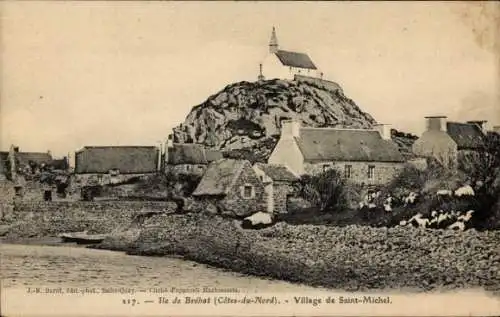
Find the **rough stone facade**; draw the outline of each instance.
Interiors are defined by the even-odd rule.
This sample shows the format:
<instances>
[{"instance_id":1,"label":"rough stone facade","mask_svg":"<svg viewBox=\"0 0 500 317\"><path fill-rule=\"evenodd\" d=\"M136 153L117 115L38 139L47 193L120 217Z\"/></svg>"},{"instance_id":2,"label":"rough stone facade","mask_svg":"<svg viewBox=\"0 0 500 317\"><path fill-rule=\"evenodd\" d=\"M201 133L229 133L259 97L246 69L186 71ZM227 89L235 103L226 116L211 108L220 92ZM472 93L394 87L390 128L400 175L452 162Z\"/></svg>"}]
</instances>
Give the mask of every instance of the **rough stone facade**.
<instances>
[{"instance_id":1,"label":"rough stone facade","mask_svg":"<svg viewBox=\"0 0 500 317\"><path fill-rule=\"evenodd\" d=\"M65 232L74 232L87 230L90 233L109 233L119 227L128 227L136 215L144 211L144 209L158 211L173 209L171 202L126 202L120 201L108 202L29 202L17 201L14 205L14 209L3 210L0 221L0 224L5 225L12 226L9 235L14 236L47 236L54 235Z\"/></svg>"},{"instance_id":2,"label":"rough stone facade","mask_svg":"<svg viewBox=\"0 0 500 317\"><path fill-rule=\"evenodd\" d=\"M112 175L108 173L104 174L98 173L92 173L90 174L75 174L72 179L72 181L76 186L80 185L81 186L91 185L96 184L96 185L115 184L119 183L138 177L146 177L150 176L155 175L155 173L141 174L124 174Z\"/></svg>"},{"instance_id":3,"label":"rough stone facade","mask_svg":"<svg viewBox=\"0 0 500 317\"><path fill-rule=\"evenodd\" d=\"M201 164L179 164L177 165L167 165L166 168L166 173L172 173L176 175L182 175L180 174L189 175L195 175L202 176L206 170L207 169L207 165Z\"/></svg>"},{"instance_id":4,"label":"rough stone facade","mask_svg":"<svg viewBox=\"0 0 500 317\"><path fill-rule=\"evenodd\" d=\"M382 185L391 181L404 168L405 164L397 162L393 163L387 162L328 162L311 164L306 162L305 167L306 173L312 175L317 175L329 169L334 168L336 169L345 177L347 181L358 184L371 185ZM346 177L345 171L347 165L351 165L351 170L350 177ZM369 169L371 165L373 168L372 178L369 177Z\"/></svg>"},{"instance_id":5,"label":"rough stone facade","mask_svg":"<svg viewBox=\"0 0 500 317\"><path fill-rule=\"evenodd\" d=\"M285 182L275 181L273 184L273 189L274 213L286 213L288 210L288 206L287 204L289 196L294 193L294 188L289 182Z\"/></svg>"},{"instance_id":6,"label":"rough stone facade","mask_svg":"<svg viewBox=\"0 0 500 317\"><path fill-rule=\"evenodd\" d=\"M226 196L220 201L220 205L225 209L239 216L251 215L256 212L266 210L266 202L264 192L264 186L250 165L245 165L240 174ZM245 186L251 186L251 193L250 197L245 197Z\"/></svg>"}]
</instances>

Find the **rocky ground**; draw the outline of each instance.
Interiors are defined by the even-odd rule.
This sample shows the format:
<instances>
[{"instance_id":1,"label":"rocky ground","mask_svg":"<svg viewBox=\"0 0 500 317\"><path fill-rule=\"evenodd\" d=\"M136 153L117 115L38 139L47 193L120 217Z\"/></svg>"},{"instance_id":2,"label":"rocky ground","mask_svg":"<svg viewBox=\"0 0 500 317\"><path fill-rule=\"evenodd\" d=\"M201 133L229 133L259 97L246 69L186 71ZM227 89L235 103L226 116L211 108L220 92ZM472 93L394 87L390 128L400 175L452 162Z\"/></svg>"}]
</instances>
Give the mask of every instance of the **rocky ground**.
<instances>
[{"instance_id":1,"label":"rocky ground","mask_svg":"<svg viewBox=\"0 0 500 317\"><path fill-rule=\"evenodd\" d=\"M462 232L395 227L394 228L361 226L357 225L331 226L318 224L296 225L280 222L272 227L260 230L243 230L238 221L218 216L197 213L177 214L167 208L161 213L127 210L138 207L131 203L119 213L117 203L107 203L115 212L107 212L97 205L91 204L88 211L78 210L78 204L69 209L27 212L21 218L20 211L15 211L15 221L0 221L2 235L11 242L24 241L28 238L40 238L53 237L62 232L99 229L99 233L109 233L108 238L97 248L122 251L137 255L178 256L238 272L348 291L358 291L389 289L412 289L422 291L479 287L498 293L500 289L500 254L498 250L500 231L477 231L473 229Z\"/></svg>"},{"instance_id":2,"label":"rocky ground","mask_svg":"<svg viewBox=\"0 0 500 317\"><path fill-rule=\"evenodd\" d=\"M258 275L319 286L355 291L383 289L416 289L420 291L480 287L496 292L500 291L500 255L498 251L499 231L478 232L474 230L459 232L436 230L423 230L412 228L375 228L359 226L333 227L318 225L301 225L295 226L279 223L273 227L260 230L243 230L232 220L216 217L209 217L197 214L177 215L152 216L135 240L130 239L124 243L123 239L109 238L101 248L126 250L129 254L162 256L169 255L180 255L192 260L249 274Z\"/></svg>"}]
</instances>

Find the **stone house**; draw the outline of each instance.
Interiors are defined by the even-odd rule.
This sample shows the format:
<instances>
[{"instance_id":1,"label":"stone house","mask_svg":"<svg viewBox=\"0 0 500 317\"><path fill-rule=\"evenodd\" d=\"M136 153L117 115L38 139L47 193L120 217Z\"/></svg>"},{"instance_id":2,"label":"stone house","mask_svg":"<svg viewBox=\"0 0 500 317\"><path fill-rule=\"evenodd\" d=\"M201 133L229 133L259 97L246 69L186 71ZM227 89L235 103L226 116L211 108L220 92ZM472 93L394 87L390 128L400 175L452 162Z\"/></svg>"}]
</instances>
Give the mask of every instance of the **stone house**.
<instances>
[{"instance_id":1,"label":"stone house","mask_svg":"<svg viewBox=\"0 0 500 317\"><path fill-rule=\"evenodd\" d=\"M257 175L250 162L246 160L222 159L210 163L200 182L194 191L192 195L196 200L205 204L208 210L215 209L219 212L226 213L235 216L246 216L266 209L266 195L264 185Z\"/></svg>"},{"instance_id":2,"label":"stone house","mask_svg":"<svg viewBox=\"0 0 500 317\"><path fill-rule=\"evenodd\" d=\"M180 143L175 143L171 146L167 146L164 159L165 165L165 173L173 172L175 174L189 174L201 176L206 170L209 163L223 158L222 153L218 151L206 148L202 144Z\"/></svg>"},{"instance_id":3,"label":"stone house","mask_svg":"<svg viewBox=\"0 0 500 317\"><path fill-rule=\"evenodd\" d=\"M286 213L288 209L287 207L288 198L293 195L295 190L294 185L299 179L299 176L295 174L287 167L283 165L271 164L256 163L253 168L264 185L267 198L267 212L272 213Z\"/></svg>"},{"instance_id":4,"label":"stone house","mask_svg":"<svg viewBox=\"0 0 500 317\"><path fill-rule=\"evenodd\" d=\"M118 183L131 178L141 176L154 174L159 171L159 164L160 152L158 148L154 146L86 146L75 153L75 177L78 183L83 184L87 184L91 183L100 185Z\"/></svg>"},{"instance_id":5,"label":"stone house","mask_svg":"<svg viewBox=\"0 0 500 317\"><path fill-rule=\"evenodd\" d=\"M404 167L405 161L396 144L392 141L389 126L384 124L377 125L375 129L350 129L301 127L300 123L294 120L282 121L282 127L280 139L268 159L269 164L282 164L287 166L297 175L309 174L316 175L334 167L350 182L366 185L382 185L393 179Z\"/></svg>"},{"instance_id":6,"label":"stone house","mask_svg":"<svg viewBox=\"0 0 500 317\"><path fill-rule=\"evenodd\" d=\"M484 148L486 131L484 125L487 121L467 121L466 123L454 122L448 122L446 116L430 116L426 118L426 128L420 138L416 140L412 147L413 152L417 155L423 157L430 157L434 158L446 168L455 169L477 156Z\"/></svg>"},{"instance_id":7,"label":"stone house","mask_svg":"<svg viewBox=\"0 0 500 317\"><path fill-rule=\"evenodd\" d=\"M12 145L9 151L4 151L0 152L0 178L5 179L6 177L7 169L10 165L11 174L35 175L40 173L40 168L45 165L50 165L54 160L50 152L21 152L17 146Z\"/></svg>"}]
</instances>

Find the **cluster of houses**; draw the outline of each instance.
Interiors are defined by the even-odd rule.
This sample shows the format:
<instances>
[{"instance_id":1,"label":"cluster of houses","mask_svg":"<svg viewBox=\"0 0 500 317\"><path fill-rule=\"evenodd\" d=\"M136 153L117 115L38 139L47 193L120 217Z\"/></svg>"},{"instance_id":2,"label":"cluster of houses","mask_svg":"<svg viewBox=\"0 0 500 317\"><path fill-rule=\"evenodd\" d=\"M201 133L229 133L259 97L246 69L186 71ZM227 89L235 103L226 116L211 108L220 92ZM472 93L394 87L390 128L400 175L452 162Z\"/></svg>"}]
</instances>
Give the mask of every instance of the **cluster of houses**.
<instances>
[{"instance_id":1,"label":"cluster of houses","mask_svg":"<svg viewBox=\"0 0 500 317\"><path fill-rule=\"evenodd\" d=\"M414 157L404 156L391 138L390 125L380 124L371 129L321 128L303 127L299 122L292 120L283 121L279 140L266 163L256 163L252 165L249 161L223 158L222 152L207 148L200 144L174 143L169 139L164 146L87 146L75 153L74 177L81 184L89 184L93 182L98 185L118 183L136 176L141 177L160 173L180 175L180 174L201 176L201 180L192 194L195 198L212 200L237 214L248 213L249 209L277 213L286 212L288 199L294 192L294 183L303 175L317 175L329 169L336 169L349 182L368 186L379 186L388 183L407 165L427 157L433 157L449 168L455 168L463 155L482 150L485 133L484 122L446 122L446 117L426 117L427 129L413 144ZM48 153L29 155L14 151L24 165L28 167L27 160L48 164L52 159ZM1 157L5 161L5 152Z\"/></svg>"},{"instance_id":2,"label":"cluster of houses","mask_svg":"<svg viewBox=\"0 0 500 317\"><path fill-rule=\"evenodd\" d=\"M459 166L461 158L481 150L484 145L485 121L449 122L445 116L426 117L426 131L413 144L414 157L405 157L392 139L390 125L380 123L371 129L325 128L308 127L295 120L282 120L279 140L266 163L252 164L244 160L225 159L221 152L207 148L200 144L173 143L171 137L164 146L87 146L75 153L74 175L78 183L97 185L119 183L132 177L152 175L160 173L194 175L201 176L201 180L192 194L196 198L212 200L237 214L247 212L249 208L257 211L286 212L288 198L293 192L293 185L303 174L316 175L331 169L337 169L347 181L368 186L388 184L408 163L417 166L428 157L433 157L444 166L451 168ZM307 54L280 50L278 44L276 33L273 27L267 58L260 65L259 81L268 78L308 78L321 81L323 76ZM57 165L49 153L24 153L13 147L10 152L0 152L0 177L6 173L5 168L30 170L35 173L34 166Z\"/></svg>"}]
</instances>

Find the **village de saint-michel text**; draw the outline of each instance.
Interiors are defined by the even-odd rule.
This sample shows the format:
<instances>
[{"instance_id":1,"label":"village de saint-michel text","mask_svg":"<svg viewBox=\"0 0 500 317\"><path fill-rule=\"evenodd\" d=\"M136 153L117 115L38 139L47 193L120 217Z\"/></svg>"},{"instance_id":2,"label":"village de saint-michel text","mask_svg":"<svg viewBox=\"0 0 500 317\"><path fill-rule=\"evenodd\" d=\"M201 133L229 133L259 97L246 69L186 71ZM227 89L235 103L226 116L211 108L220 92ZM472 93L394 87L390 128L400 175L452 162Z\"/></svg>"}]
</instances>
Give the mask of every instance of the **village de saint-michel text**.
<instances>
[{"instance_id":1,"label":"village de saint-michel text","mask_svg":"<svg viewBox=\"0 0 500 317\"><path fill-rule=\"evenodd\" d=\"M271 304L275 305L280 304L293 304L318 306L324 304L392 304L391 296L333 296L319 297L297 296L293 296L292 299L286 298L281 298L279 299L275 296L268 297L262 296L245 296L241 297L229 296L216 296L212 297L208 296L188 296L171 298L163 297L164 296L158 298L158 304L212 304L216 305L233 304Z\"/></svg>"}]
</instances>

